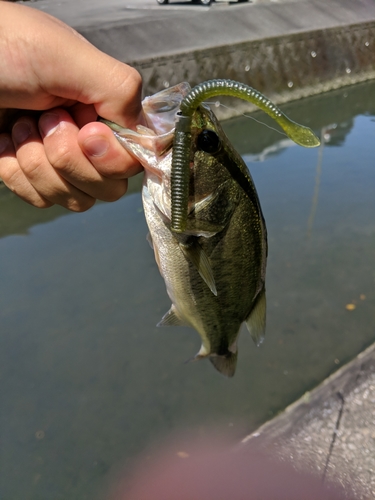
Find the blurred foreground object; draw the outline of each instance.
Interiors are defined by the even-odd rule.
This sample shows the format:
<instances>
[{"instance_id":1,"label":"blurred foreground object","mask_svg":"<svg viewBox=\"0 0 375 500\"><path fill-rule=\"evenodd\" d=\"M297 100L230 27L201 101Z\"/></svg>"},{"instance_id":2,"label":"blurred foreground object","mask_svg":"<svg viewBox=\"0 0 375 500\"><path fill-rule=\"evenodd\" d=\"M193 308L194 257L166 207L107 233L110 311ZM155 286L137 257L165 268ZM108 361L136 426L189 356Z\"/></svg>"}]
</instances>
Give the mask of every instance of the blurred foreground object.
<instances>
[{"instance_id":1,"label":"blurred foreground object","mask_svg":"<svg viewBox=\"0 0 375 500\"><path fill-rule=\"evenodd\" d=\"M122 481L111 500L250 500L333 500L354 499L352 493L332 484L322 484L321 478L297 472L289 465L273 459L261 452L255 447L234 449L227 443L213 439L203 442L186 442L182 448L180 442L173 443L159 454L155 453L140 461L130 480Z\"/></svg>"}]
</instances>

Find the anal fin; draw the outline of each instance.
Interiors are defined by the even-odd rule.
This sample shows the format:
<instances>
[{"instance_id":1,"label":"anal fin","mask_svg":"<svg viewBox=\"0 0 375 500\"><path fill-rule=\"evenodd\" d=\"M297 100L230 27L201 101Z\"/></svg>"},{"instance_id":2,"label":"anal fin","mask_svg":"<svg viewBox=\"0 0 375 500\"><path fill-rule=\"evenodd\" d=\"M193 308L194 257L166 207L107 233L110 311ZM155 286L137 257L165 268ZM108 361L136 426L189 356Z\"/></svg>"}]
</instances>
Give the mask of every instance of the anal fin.
<instances>
[{"instance_id":1,"label":"anal fin","mask_svg":"<svg viewBox=\"0 0 375 500\"><path fill-rule=\"evenodd\" d=\"M253 308L250 314L246 320L246 325L249 332L254 342L258 346L263 342L265 333L266 323L266 299L265 288L259 295Z\"/></svg>"}]
</instances>

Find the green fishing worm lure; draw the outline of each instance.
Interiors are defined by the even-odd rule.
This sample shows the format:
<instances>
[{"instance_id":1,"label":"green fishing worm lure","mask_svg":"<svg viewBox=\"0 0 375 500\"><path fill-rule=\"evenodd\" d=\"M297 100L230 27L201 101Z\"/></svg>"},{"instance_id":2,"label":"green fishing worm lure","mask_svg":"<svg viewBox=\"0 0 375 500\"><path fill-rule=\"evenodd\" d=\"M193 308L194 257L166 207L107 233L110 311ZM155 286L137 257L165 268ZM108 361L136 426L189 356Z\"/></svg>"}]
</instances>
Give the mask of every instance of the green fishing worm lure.
<instances>
[{"instance_id":1,"label":"green fishing worm lure","mask_svg":"<svg viewBox=\"0 0 375 500\"><path fill-rule=\"evenodd\" d=\"M210 98L221 95L226 95L240 98L254 104L265 112L278 123L290 139L303 147L316 147L321 143L312 130L289 119L281 110L262 94L251 87L236 81L224 79L215 79L200 84L194 87L181 102L176 124L173 148L171 172L171 231L181 234L186 228L188 213L190 154L192 139L191 132L192 116L202 102Z\"/></svg>"}]
</instances>

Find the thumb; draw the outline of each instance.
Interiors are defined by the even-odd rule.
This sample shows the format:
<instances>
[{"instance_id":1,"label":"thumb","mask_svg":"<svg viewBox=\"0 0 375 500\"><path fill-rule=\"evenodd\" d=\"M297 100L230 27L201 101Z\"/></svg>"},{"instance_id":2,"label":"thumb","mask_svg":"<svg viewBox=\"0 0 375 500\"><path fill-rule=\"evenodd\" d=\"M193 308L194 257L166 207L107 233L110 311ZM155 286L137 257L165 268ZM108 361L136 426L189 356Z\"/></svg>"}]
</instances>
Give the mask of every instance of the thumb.
<instances>
[{"instance_id":1,"label":"thumb","mask_svg":"<svg viewBox=\"0 0 375 500\"><path fill-rule=\"evenodd\" d=\"M96 65L87 65L85 75L82 75L83 88L79 100L87 104L93 104L98 115L125 127L132 128L137 124L141 122L142 105L141 104L142 82L141 76L135 69L100 52L96 57L97 61Z\"/></svg>"},{"instance_id":2,"label":"thumb","mask_svg":"<svg viewBox=\"0 0 375 500\"><path fill-rule=\"evenodd\" d=\"M99 50L82 37L74 32L65 32L67 39L59 63L60 69L68 67L70 72L62 71L53 73L51 83L57 94L66 99L94 105L96 111L101 117L115 122L127 128L133 128L135 124L139 123L142 108L141 103L142 82L141 75L133 68L111 57ZM59 37L58 44L62 43Z\"/></svg>"}]
</instances>

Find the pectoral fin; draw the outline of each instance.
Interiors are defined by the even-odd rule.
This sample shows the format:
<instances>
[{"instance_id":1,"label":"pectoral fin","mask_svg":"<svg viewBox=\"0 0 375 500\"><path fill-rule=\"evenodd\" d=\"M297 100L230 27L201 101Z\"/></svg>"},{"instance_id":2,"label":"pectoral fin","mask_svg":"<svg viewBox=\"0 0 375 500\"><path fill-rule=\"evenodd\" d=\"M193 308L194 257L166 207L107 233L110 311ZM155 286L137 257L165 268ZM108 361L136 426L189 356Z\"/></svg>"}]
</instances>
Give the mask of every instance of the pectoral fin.
<instances>
[{"instance_id":1,"label":"pectoral fin","mask_svg":"<svg viewBox=\"0 0 375 500\"><path fill-rule=\"evenodd\" d=\"M213 294L217 297L217 292L214 278L211 266L208 258L206 254L196 239L192 239L188 244L180 243L179 246L182 251L184 255L194 266L197 270L204 281L210 289Z\"/></svg>"},{"instance_id":2,"label":"pectoral fin","mask_svg":"<svg viewBox=\"0 0 375 500\"><path fill-rule=\"evenodd\" d=\"M221 231L225 228L232 216L234 211L238 204L239 198L239 190L237 184L231 178L221 184L215 191L194 204L188 216L187 227L189 234L193 234L193 229L196 232L203 231L215 234Z\"/></svg>"},{"instance_id":3,"label":"pectoral fin","mask_svg":"<svg viewBox=\"0 0 375 500\"><path fill-rule=\"evenodd\" d=\"M246 320L246 325L254 342L258 346L263 342L265 333L266 321L266 296L264 288L259 295L255 304L249 316Z\"/></svg>"},{"instance_id":4,"label":"pectoral fin","mask_svg":"<svg viewBox=\"0 0 375 500\"><path fill-rule=\"evenodd\" d=\"M163 317L157 325L157 327L168 326L187 326L187 324L180 319L177 315L175 308L172 303L172 305L170 309Z\"/></svg>"}]
</instances>

